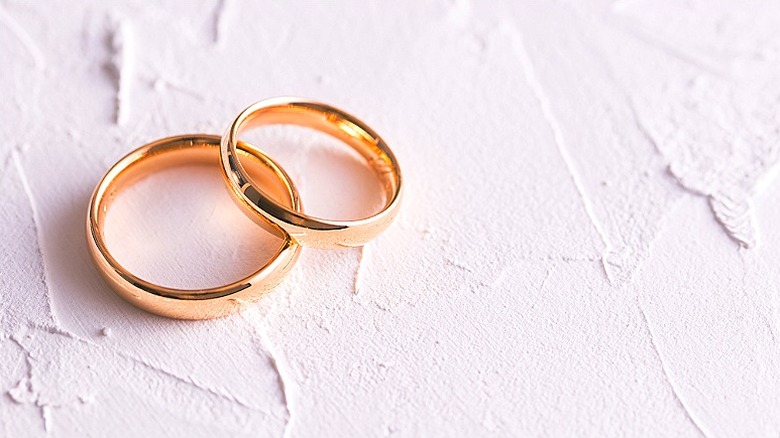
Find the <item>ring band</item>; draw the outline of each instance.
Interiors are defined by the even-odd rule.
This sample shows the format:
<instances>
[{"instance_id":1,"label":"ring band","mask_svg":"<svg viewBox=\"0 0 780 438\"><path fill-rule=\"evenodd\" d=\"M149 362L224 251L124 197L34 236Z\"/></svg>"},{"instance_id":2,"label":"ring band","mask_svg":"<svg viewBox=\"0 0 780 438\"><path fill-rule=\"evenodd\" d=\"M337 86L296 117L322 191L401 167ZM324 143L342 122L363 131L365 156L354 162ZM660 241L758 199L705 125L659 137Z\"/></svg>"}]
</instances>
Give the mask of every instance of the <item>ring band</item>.
<instances>
[{"instance_id":1,"label":"ring band","mask_svg":"<svg viewBox=\"0 0 780 438\"><path fill-rule=\"evenodd\" d=\"M387 145L372 129L350 114L325 104L300 98L283 97L261 101L250 106L240 113L223 136L220 151L223 172L232 191L247 215L258 224L270 222L283 229L302 245L324 249L361 246L377 236L391 224L397 214L401 198L401 173L397 160ZM277 202L261 188L254 184L237 156L238 135L245 129L270 124L289 124L312 128L333 136L352 147L363 156L382 184L386 195L386 205L378 212L370 217L349 221L330 220L309 216Z\"/></svg>"},{"instance_id":2,"label":"ring band","mask_svg":"<svg viewBox=\"0 0 780 438\"><path fill-rule=\"evenodd\" d=\"M113 166L100 181L91 199L87 217L87 237L89 250L99 272L118 295L136 306L156 314L181 319L206 319L222 316L239 310L243 304L255 301L280 282L297 260L301 247L283 230L273 227L265 227L283 239L282 244L270 260L249 276L228 285L200 290L185 290L160 286L141 279L126 270L109 252L105 243L103 230L106 214L116 196L126 187L146 175L162 168L187 163L216 163L220 142L220 136L199 134L164 138L148 144L128 154ZM238 149L243 156L254 158L251 162L254 177L260 177L266 187L275 188L280 200L289 208L299 211L301 207L297 190L283 169L263 153L249 144L239 142Z\"/></svg>"}]
</instances>

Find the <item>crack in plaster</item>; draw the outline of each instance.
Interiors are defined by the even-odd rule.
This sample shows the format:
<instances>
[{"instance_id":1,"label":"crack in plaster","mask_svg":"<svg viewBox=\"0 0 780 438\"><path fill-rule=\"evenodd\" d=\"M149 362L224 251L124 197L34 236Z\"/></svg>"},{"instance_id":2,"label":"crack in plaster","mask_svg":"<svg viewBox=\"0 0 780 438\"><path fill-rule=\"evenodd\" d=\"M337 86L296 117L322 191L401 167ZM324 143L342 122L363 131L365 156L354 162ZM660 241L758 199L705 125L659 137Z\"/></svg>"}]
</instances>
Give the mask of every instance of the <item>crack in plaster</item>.
<instances>
[{"instance_id":1,"label":"crack in plaster","mask_svg":"<svg viewBox=\"0 0 780 438\"><path fill-rule=\"evenodd\" d=\"M741 250L738 253L742 269L741 270L742 274L740 280L740 287L743 296L750 304L763 322L766 327L773 344L777 345L777 340L776 329L777 319L773 320L773 316L776 316L778 306L772 302L770 315L767 315L760 305L755 301L754 297L747 293L748 287L748 278L749 265L746 259L745 251Z\"/></svg>"},{"instance_id":2,"label":"crack in plaster","mask_svg":"<svg viewBox=\"0 0 780 438\"><path fill-rule=\"evenodd\" d=\"M603 225L598 220L592 202L588 196L581 178L576 169L573 159L565 146L565 140L558 121L553 112L549 98L537 75L533 62L518 31L510 27L507 30L515 50L519 58L526 81L540 105L543 116L552 133L556 147L563 161L580 198L587 215L605 247L601 258L602 266L610 284L614 281L615 275L610 268L610 264L606 255L612 253L612 248Z\"/></svg>"},{"instance_id":3,"label":"crack in plaster","mask_svg":"<svg viewBox=\"0 0 780 438\"><path fill-rule=\"evenodd\" d=\"M445 261L446 265L454 267L462 271L469 273L473 273L474 271L472 268L451 258L446 258Z\"/></svg>"},{"instance_id":4,"label":"crack in plaster","mask_svg":"<svg viewBox=\"0 0 780 438\"><path fill-rule=\"evenodd\" d=\"M274 354L270 342L266 337L265 341L270 354L270 362L278 377L278 382L282 391L283 400L287 414L287 420L283 432L283 437L289 437L292 429L293 413L290 408L287 392L287 384L282 372L278 364L278 362Z\"/></svg>"},{"instance_id":5,"label":"crack in plaster","mask_svg":"<svg viewBox=\"0 0 780 438\"><path fill-rule=\"evenodd\" d=\"M636 30L634 26L629 25L619 20L603 20L609 26L623 34L628 36L645 45L660 51L666 55L702 71L712 74L714 76L722 78L727 76L726 72L722 71L691 55L658 38L649 35L641 31ZM619 9L613 8L614 16L619 16L626 17Z\"/></svg>"},{"instance_id":6,"label":"crack in plaster","mask_svg":"<svg viewBox=\"0 0 780 438\"><path fill-rule=\"evenodd\" d=\"M52 309L52 300L47 278L47 272L40 242L41 238L40 215L36 206L35 197L24 168L21 162L20 153L16 148L11 153L11 160L13 163L21 184L31 212L32 218L32 224L34 228L37 254L42 266L41 278L42 286L44 290L46 310L47 316L53 324L57 324L58 320Z\"/></svg>"},{"instance_id":7,"label":"crack in plaster","mask_svg":"<svg viewBox=\"0 0 780 438\"><path fill-rule=\"evenodd\" d=\"M256 334L263 345L265 350L268 354L269 362L276 373L284 406L287 413L287 417L282 436L284 438L289 438L292 428L294 413L290 406L290 397L289 393L292 389L290 383L294 381L293 377L287 375L287 366L281 366L278 359L281 353L276 351L275 347L269 336L267 327L262 327L262 316L256 306L246 307L241 313L241 316L254 327Z\"/></svg>"},{"instance_id":8,"label":"crack in plaster","mask_svg":"<svg viewBox=\"0 0 780 438\"><path fill-rule=\"evenodd\" d=\"M201 384L197 382L191 377L184 377L160 367L155 366L141 359L117 350L107 349L111 353L137 364L154 372L159 373L179 382L191 387L208 393L218 398L238 405L251 411L268 414L268 412L253 406L237 397L229 393L225 393L213 388ZM96 346L102 349L104 348L100 346L82 339L76 339L92 346Z\"/></svg>"},{"instance_id":9,"label":"crack in plaster","mask_svg":"<svg viewBox=\"0 0 780 438\"><path fill-rule=\"evenodd\" d=\"M552 274L552 270L548 267L546 270L545 276L542 281L539 287L539 292L543 292L548 281Z\"/></svg>"},{"instance_id":10,"label":"crack in plaster","mask_svg":"<svg viewBox=\"0 0 780 438\"><path fill-rule=\"evenodd\" d=\"M507 277L511 271L522 267L520 263L512 263L500 269L497 274L494 275L492 281L488 282L483 281L479 281L478 285L483 287L494 288L500 285ZM558 258L518 258L521 262L526 261L537 262L541 261L552 262L559 262L564 264L585 263L597 263L601 264L602 260L598 258L570 260ZM546 270L547 273L540 286L540 291L544 287L551 274L551 270L548 266ZM553 264L553 269L557 266Z\"/></svg>"},{"instance_id":11,"label":"crack in plaster","mask_svg":"<svg viewBox=\"0 0 780 438\"><path fill-rule=\"evenodd\" d=\"M353 294L356 295L359 293L362 288L365 267L366 249L367 245L363 245L357 249L357 265L355 271L353 286Z\"/></svg>"},{"instance_id":12,"label":"crack in plaster","mask_svg":"<svg viewBox=\"0 0 780 438\"><path fill-rule=\"evenodd\" d=\"M642 121L639 115L633 100L628 92L623 89L623 87L619 87L627 107L630 113L636 129L641 135L653 148L656 153L661 157L665 157L659 146L657 139L652 134ZM620 83L615 78L612 69L606 61L602 61L608 71L609 71L613 81L616 84Z\"/></svg>"},{"instance_id":13,"label":"crack in plaster","mask_svg":"<svg viewBox=\"0 0 780 438\"><path fill-rule=\"evenodd\" d=\"M148 81L153 90L157 92L172 91L191 97L201 102L206 102L207 100L206 96L200 92L177 83L161 76L153 78L143 78Z\"/></svg>"},{"instance_id":14,"label":"crack in plaster","mask_svg":"<svg viewBox=\"0 0 780 438\"><path fill-rule=\"evenodd\" d=\"M643 324L646 329L652 349L659 361L662 373L670 388L675 399L683 411L685 415L700 434L706 438L712 436L706 432L692 414L690 410L680 395L675 385L670 377L666 364L655 341L655 337L649 323L646 313L642 307L638 297L637 296L636 302Z\"/></svg>"},{"instance_id":15,"label":"crack in plaster","mask_svg":"<svg viewBox=\"0 0 780 438\"><path fill-rule=\"evenodd\" d=\"M106 41L106 45L109 51L109 57L104 65L104 69L111 79L114 90L114 123L118 125L123 125L126 121L129 110L128 106L129 84L131 80L132 41L128 25L119 19L110 18L108 26L109 27Z\"/></svg>"},{"instance_id":16,"label":"crack in plaster","mask_svg":"<svg viewBox=\"0 0 780 438\"><path fill-rule=\"evenodd\" d=\"M33 61L34 68L39 71L44 69L46 64L45 58L41 50L30 35L9 14L7 10L0 4L0 23L4 24L20 43L24 49L28 52Z\"/></svg>"}]
</instances>

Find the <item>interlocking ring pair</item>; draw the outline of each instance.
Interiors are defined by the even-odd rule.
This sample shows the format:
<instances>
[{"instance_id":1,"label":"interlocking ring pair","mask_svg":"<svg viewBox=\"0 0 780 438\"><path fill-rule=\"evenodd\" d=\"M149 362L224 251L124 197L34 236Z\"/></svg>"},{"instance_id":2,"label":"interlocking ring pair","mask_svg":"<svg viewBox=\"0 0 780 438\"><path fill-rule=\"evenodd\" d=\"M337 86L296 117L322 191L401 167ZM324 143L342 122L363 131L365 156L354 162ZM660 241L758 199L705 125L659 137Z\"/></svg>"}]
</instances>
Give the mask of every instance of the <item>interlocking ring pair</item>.
<instances>
[{"instance_id":1,"label":"interlocking ring pair","mask_svg":"<svg viewBox=\"0 0 780 438\"><path fill-rule=\"evenodd\" d=\"M161 139L145 145L125 156L110 169L98 184L92 196L87 216L87 239L90 253L100 273L117 293L132 304L156 314L180 319L207 319L226 315L240 309L244 304L254 302L279 283L297 260L302 245L322 249L361 246L381 233L391 224L398 212L402 191L401 173L397 160L382 138L365 124L350 114L328 105L306 99L285 97L265 100L251 105L239 114L222 137L202 134L177 136ZM184 290L161 286L139 278L125 269L108 251L103 232L106 214L112 202L122 190L145 175L167 166L197 162L221 163L224 178L237 205L258 225L282 238L283 242L271 259L249 276L224 286L199 290ZM262 151L237 139L244 129L271 124L289 124L312 128L333 136L355 149L367 162L385 190L386 200L384 207L374 215L359 220L343 221L326 220L304 214L296 187L283 169Z\"/></svg>"}]
</instances>

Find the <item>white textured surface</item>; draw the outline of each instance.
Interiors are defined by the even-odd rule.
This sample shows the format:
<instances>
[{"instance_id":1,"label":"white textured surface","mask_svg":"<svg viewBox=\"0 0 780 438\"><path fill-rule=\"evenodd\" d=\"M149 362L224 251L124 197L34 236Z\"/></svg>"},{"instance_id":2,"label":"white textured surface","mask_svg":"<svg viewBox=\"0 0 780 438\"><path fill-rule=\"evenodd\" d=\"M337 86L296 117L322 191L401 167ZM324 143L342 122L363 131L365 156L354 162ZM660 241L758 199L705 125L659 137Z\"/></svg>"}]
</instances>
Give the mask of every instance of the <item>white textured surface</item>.
<instances>
[{"instance_id":1,"label":"white textured surface","mask_svg":"<svg viewBox=\"0 0 780 438\"><path fill-rule=\"evenodd\" d=\"M5 437L36 436L644 436L777 437L780 433L780 181L775 177L780 163L780 7L773 1L468 2L456 1L303 3L221 1L209 2L0 2L0 113L0 215L1 431ZM221 133L234 114L256 99L287 94L317 98L356 113L385 137L404 166L407 194L400 222L363 249L327 252L307 250L287 281L263 301L242 314L214 321L180 322L143 313L117 298L97 276L85 251L83 223L89 194L104 171L124 153L158 137L196 131ZM275 243L232 208L215 173L176 169L145 181L118 203L109 221L113 249L135 270L154 280L182 286L217 284L249 270ZM307 131L270 129L248 136L279 159L297 181L310 212L349 217L376 203L376 185L354 157Z\"/></svg>"}]
</instances>

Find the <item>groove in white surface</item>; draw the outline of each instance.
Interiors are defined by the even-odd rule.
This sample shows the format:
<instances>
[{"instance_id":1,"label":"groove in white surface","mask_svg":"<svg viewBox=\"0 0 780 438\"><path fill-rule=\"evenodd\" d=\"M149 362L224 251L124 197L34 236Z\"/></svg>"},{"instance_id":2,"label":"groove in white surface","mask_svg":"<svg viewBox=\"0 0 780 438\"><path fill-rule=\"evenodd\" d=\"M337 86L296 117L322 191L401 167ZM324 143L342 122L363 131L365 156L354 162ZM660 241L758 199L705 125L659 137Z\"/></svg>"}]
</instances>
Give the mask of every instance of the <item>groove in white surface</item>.
<instances>
[{"instance_id":1,"label":"groove in white surface","mask_svg":"<svg viewBox=\"0 0 780 438\"><path fill-rule=\"evenodd\" d=\"M675 387L675 384L670 377L669 372L662 356L656 345L654 335L646 314L642 308L639 299L637 299L637 309L641 315L643 324L646 329L652 347L662 368L663 374L680 406L680 407L702 437L708 438L712 436L711 434L705 433L700 424L694 417L690 410Z\"/></svg>"},{"instance_id":2,"label":"groove in white surface","mask_svg":"<svg viewBox=\"0 0 780 438\"><path fill-rule=\"evenodd\" d=\"M42 70L46 67L46 62L42 52L35 41L23 27L18 24L14 18L10 16L4 6L0 4L0 24L8 28L21 44L27 52L32 60L34 68L37 70Z\"/></svg>"},{"instance_id":3,"label":"groove in white surface","mask_svg":"<svg viewBox=\"0 0 780 438\"><path fill-rule=\"evenodd\" d=\"M525 77L539 102L543 114L553 134L556 146L571 178L575 186L592 225L598 233L605 247L602 262L605 272L611 281L615 281L610 266L609 258L604 255L611 254L612 250L605 231L595 214L592 203L589 199L574 163L567 150L564 138L560 130L558 122L553 113L547 96L543 87L537 78L533 63L524 46L521 36L514 32L511 27L506 27L523 66Z\"/></svg>"},{"instance_id":4,"label":"groove in white surface","mask_svg":"<svg viewBox=\"0 0 780 438\"><path fill-rule=\"evenodd\" d=\"M130 85L132 81L133 61L132 37L129 25L120 19L110 18L108 24L108 33L106 42L109 53L109 58L105 64L105 69L111 79L114 89L114 123L118 125L125 125L129 113Z\"/></svg>"}]
</instances>

